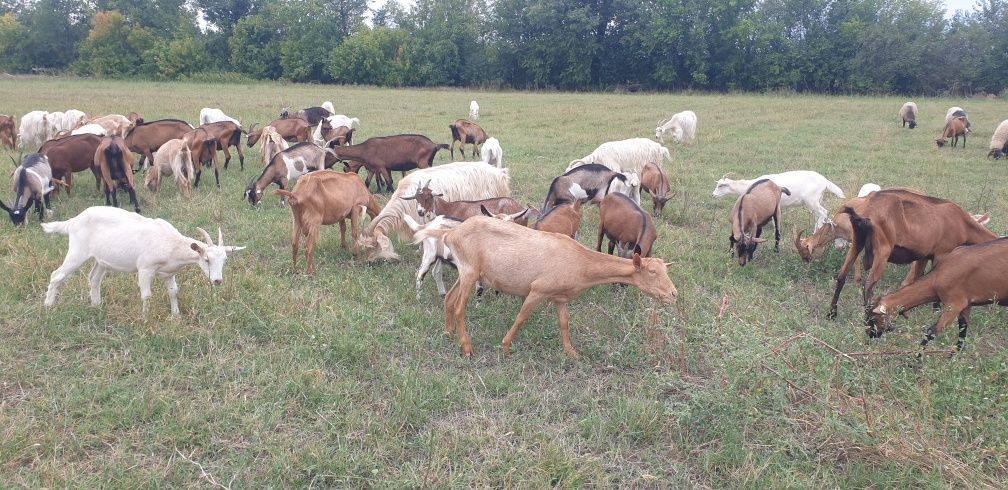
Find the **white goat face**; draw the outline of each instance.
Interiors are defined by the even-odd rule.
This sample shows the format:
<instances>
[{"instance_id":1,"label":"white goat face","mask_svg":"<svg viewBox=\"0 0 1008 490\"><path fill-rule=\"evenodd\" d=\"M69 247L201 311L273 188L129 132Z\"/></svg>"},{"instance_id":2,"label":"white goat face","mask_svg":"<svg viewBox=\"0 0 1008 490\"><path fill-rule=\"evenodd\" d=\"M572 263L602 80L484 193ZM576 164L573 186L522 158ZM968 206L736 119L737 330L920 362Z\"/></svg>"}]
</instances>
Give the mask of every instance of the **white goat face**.
<instances>
[{"instance_id":1,"label":"white goat face","mask_svg":"<svg viewBox=\"0 0 1008 490\"><path fill-rule=\"evenodd\" d=\"M246 247L232 246L226 246L207 244L203 245L194 243L190 247L199 254L198 264L213 285L220 285L223 281L223 269L228 253L244 249Z\"/></svg>"},{"instance_id":2,"label":"white goat face","mask_svg":"<svg viewBox=\"0 0 1008 490\"><path fill-rule=\"evenodd\" d=\"M663 138L664 129L660 126L659 125L656 129L655 135L656 139L662 140L661 139Z\"/></svg>"},{"instance_id":3,"label":"white goat face","mask_svg":"<svg viewBox=\"0 0 1008 490\"><path fill-rule=\"evenodd\" d=\"M713 197L717 198L729 194L731 190L728 179L723 178L718 180L715 188L712 194Z\"/></svg>"}]
</instances>

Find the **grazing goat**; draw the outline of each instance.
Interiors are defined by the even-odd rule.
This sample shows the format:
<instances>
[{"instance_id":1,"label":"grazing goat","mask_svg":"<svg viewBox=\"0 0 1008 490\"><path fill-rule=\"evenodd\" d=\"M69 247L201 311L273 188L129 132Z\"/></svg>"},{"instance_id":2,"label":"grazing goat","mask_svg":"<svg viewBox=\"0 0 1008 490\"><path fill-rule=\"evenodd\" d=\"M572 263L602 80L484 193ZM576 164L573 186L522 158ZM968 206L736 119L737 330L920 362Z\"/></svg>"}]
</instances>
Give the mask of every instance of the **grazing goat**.
<instances>
[{"instance_id":1,"label":"grazing goat","mask_svg":"<svg viewBox=\"0 0 1008 490\"><path fill-rule=\"evenodd\" d=\"M488 210L491 214L508 213L519 213L527 209L517 201L509 197L502 197L479 200L469 200L449 201L442 198L443 194L434 192L429 187L430 181L418 187L414 195L400 197L405 200L416 200L416 213L422 217L427 216L432 218L438 215L445 215L464 220L470 217L482 214L481 208Z\"/></svg>"},{"instance_id":2,"label":"grazing goat","mask_svg":"<svg viewBox=\"0 0 1008 490\"><path fill-rule=\"evenodd\" d=\"M305 254L308 265L307 274L314 274L314 247L319 235L321 225L339 224L341 237L341 247L346 249L346 220L350 219L351 241L354 246L360 230L362 207L372 219L379 213L380 208L365 186L358 175L350 173L340 173L332 171L318 171L306 175L299 179L292 191L275 190L274 193L285 198L290 207L292 218L292 270L296 270L299 243L301 236L305 237ZM351 251L357 250L352 246Z\"/></svg>"},{"instance_id":3,"label":"grazing goat","mask_svg":"<svg viewBox=\"0 0 1008 490\"><path fill-rule=\"evenodd\" d=\"M217 156L217 140L211 136L207 130L202 126L184 134L182 138L186 143L190 151L194 169L194 173L193 188L198 187L204 166L213 168L214 174L218 189L220 189L219 172Z\"/></svg>"},{"instance_id":4,"label":"grazing goat","mask_svg":"<svg viewBox=\"0 0 1008 490\"><path fill-rule=\"evenodd\" d=\"M262 160L262 164L264 167L270 163L274 155L290 147L287 141L271 126L265 126L262 131L260 152Z\"/></svg>"},{"instance_id":5,"label":"grazing goat","mask_svg":"<svg viewBox=\"0 0 1008 490\"><path fill-rule=\"evenodd\" d=\"M59 287L66 278L92 258L95 263L89 275L91 304L98 307L101 303L101 283L108 271L138 273L143 312L146 313L151 292L151 282L156 275L165 282L173 315L179 314L177 295L179 289L175 277L176 272L184 266L195 263L201 268L213 285L220 285L223 280L223 266L228 254L246 247L224 246L222 233L218 229L218 244L214 245L209 234L201 228L197 228L203 237L203 242L183 236L169 223L161 219L152 219L117 208L99 206L86 209L71 220L41 224L45 233L57 233L69 236L69 247L62 265L51 274L44 304L47 308L53 306Z\"/></svg>"},{"instance_id":6,"label":"grazing goat","mask_svg":"<svg viewBox=\"0 0 1008 490\"><path fill-rule=\"evenodd\" d=\"M598 204L610 193L617 192L632 195L633 183L638 178L636 174L627 174L618 172L600 164L589 164L576 167L553 179L540 212L545 214L548 210L559 204L579 200L584 200Z\"/></svg>"},{"instance_id":7,"label":"grazing goat","mask_svg":"<svg viewBox=\"0 0 1008 490\"><path fill-rule=\"evenodd\" d=\"M600 145L591 153L580 159L572 161L565 170L570 172L573 168L593 163L604 165L613 171L633 173L639 176L642 172L645 165L650 162L660 166L665 159L672 161L668 148L646 138L634 138L625 140L607 142ZM636 203L640 204L640 187L635 187L631 197Z\"/></svg>"},{"instance_id":8,"label":"grazing goat","mask_svg":"<svg viewBox=\"0 0 1008 490\"><path fill-rule=\"evenodd\" d=\"M360 121L357 117L352 118L342 115L334 115L322 119L317 126L313 134L313 138L315 143L320 146L326 146L328 142L341 136L346 140L352 138L352 133L355 124L359 126ZM339 145L351 143L340 142Z\"/></svg>"},{"instance_id":9,"label":"grazing goat","mask_svg":"<svg viewBox=\"0 0 1008 490\"><path fill-rule=\"evenodd\" d=\"M201 126L210 123L225 121L231 122L241 127L241 124L238 120L227 115L222 110L215 108L201 108L199 115L199 121Z\"/></svg>"},{"instance_id":10,"label":"grazing goat","mask_svg":"<svg viewBox=\"0 0 1008 490\"><path fill-rule=\"evenodd\" d=\"M12 150L16 148L17 137L15 129L14 117L7 115L0 115L0 144L7 147Z\"/></svg>"},{"instance_id":11,"label":"grazing goat","mask_svg":"<svg viewBox=\"0 0 1008 490\"><path fill-rule=\"evenodd\" d=\"M131 151L141 155L138 165L140 170L146 169L153 161L153 154L167 141L182 138L184 134L194 129L189 123L175 119L165 119L149 122L139 122L129 130L124 138L127 145Z\"/></svg>"},{"instance_id":12,"label":"grazing goat","mask_svg":"<svg viewBox=\"0 0 1008 490\"><path fill-rule=\"evenodd\" d=\"M107 132L102 125L92 123L88 123L75 129L70 132L70 135L88 134L92 134L100 136L106 136Z\"/></svg>"},{"instance_id":13,"label":"grazing goat","mask_svg":"<svg viewBox=\"0 0 1008 490\"><path fill-rule=\"evenodd\" d=\"M134 126L135 122L125 116L116 114L112 114L96 118L90 120L88 124L96 124L101 126L105 132L104 134L110 136L125 136L129 130Z\"/></svg>"},{"instance_id":14,"label":"grazing goat","mask_svg":"<svg viewBox=\"0 0 1008 490\"><path fill-rule=\"evenodd\" d=\"M49 113L45 111L32 111L23 115L20 121L18 137L18 141L21 147L26 148L38 148L45 142L50 139L50 127L51 123L48 117Z\"/></svg>"},{"instance_id":15,"label":"grazing goat","mask_svg":"<svg viewBox=\"0 0 1008 490\"><path fill-rule=\"evenodd\" d=\"M944 147L948 139L952 138L952 147L955 148L961 135L963 142L962 148L965 149L966 141L966 134L968 131L966 124L966 119L963 117L954 117L945 126L939 138L935 140L937 147Z\"/></svg>"},{"instance_id":16,"label":"grazing goat","mask_svg":"<svg viewBox=\"0 0 1008 490\"><path fill-rule=\"evenodd\" d=\"M291 118L287 119L278 119L271 122L268 126L273 128L286 140L291 143L310 142L312 137L312 126L305 120L298 118ZM254 131L254 123L248 132L247 141L247 145L250 149L258 142L262 134L262 129Z\"/></svg>"},{"instance_id":17,"label":"grazing goat","mask_svg":"<svg viewBox=\"0 0 1008 490\"><path fill-rule=\"evenodd\" d=\"M989 147L988 159L992 157L995 159L999 159L1007 153L1008 153L1008 120L1003 120L997 127L993 133Z\"/></svg>"},{"instance_id":18,"label":"grazing goat","mask_svg":"<svg viewBox=\"0 0 1008 490\"><path fill-rule=\"evenodd\" d=\"M490 165L494 165L498 168L503 168L503 150L498 139L497 138L489 137L483 144L480 150L481 160Z\"/></svg>"},{"instance_id":19,"label":"grazing goat","mask_svg":"<svg viewBox=\"0 0 1008 490\"><path fill-rule=\"evenodd\" d=\"M632 260L614 257L589 250L577 241L559 234L540 232L492 218L478 216L470 219L450 230L439 232L452 253L460 276L445 297L445 331L450 335L458 333L462 356L472 356L472 348L465 322L465 316L471 289L477 282L506 294L525 298L516 320L502 341L503 352L508 355L514 338L537 306L544 301L550 301L556 305L563 350L571 357L578 357L570 341L567 304L592 286L610 283L631 284L667 306L676 303L677 291L668 275L667 264L657 258L642 258L636 253Z\"/></svg>"},{"instance_id":20,"label":"grazing goat","mask_svg":"<svg viewBox=\"0 0 1008 490\"><path fill-rule=\"evenodd\" d=\"M845 198L844 192L837 186L820 174L813 171L789 171L776 174L766 174L752 180L733 180L728 178L734 174L730 172L717 181L712 196L716 198L728 195L739 195L747 191L757 180L770 180L779 186L787 188L792 194L782 197L781 204L782 208L796 207L802 205L808 208L816 219L815 229L819 228L825 221L829 213L821 204L822 195L827 190L838 198Z\"/></svg>"},{"instance_id":21,"label":"grazing goat","mask_svg":"<svg viewBox=\"0 0 1008 490\"><path fill-rule=\"evenodd\" d=\"M29 208L34 204L41 222L44 218L43 205L46 212L50 212L49 193L53 190L55 183L47 157L40 154L34 153L26 156L18 167L16 167L12 175L13 190L15 195L10 207L0 201L0 207L9 214L12 224L19 226L24 224Z\"/></svg>"},{"instance_id":22,"label":"grazing goat","mask_svg":"<svg viewBox=\"0 0 1008 490\"><path fill-rule=\"evenodd\" d=\"M117 136L103 137L94 154L94 164L101 171L106 201L106 205L118 207L117 194L118 189L122 188L128 195L136 213L141 212L134 188L133 169L133 158L122 137Z\"/></svg>"},{"instance_id":23,"label":"grazing goat","mask_svg":"<svg viewBox=\"0 0 1008 490\"><path fill-rule=\"evenodd\" d=\"M1002 306L1008 306L1008 277L1003 272L1008 269L1008 238L1000 238L981 244L958 247L935 262L931 271L921 279L881 298L871 309L866 322L866 334L875 338L892 329L894 315L905 313L922 304L941 302L942 312L937 321L927 329L921 344L921 349L954 320L958 318L959 333L955 350L962 350L967 331L971 307L996 303Z\"/></svg>"},{"instance_id":24,"label":"grazing goat","mask_svg":"<svg viewBox=\"0 0 1008 490\"><path fill-rule=\"evenodd\" d=\"M599 206L599 222L596 251L601 251L603 237L608 239L608 254L612 254L615 248L619 249L619 256L629 256L631 251L646 257L650 257L657 234L653 221L649 215L629 197L622 194L610 194L603 199Z\"/></svg>"},{"instance_id":25,"label":"grazing goat","mask_svg":"<svg viewBox=\"0 0 1008 490\"><path fill-rule=\"evenodd\" d=\"M222 150L225 156L224 169L227 169L231 158L229 147L234 147L239 156L240 164L240 171L244 169L244 155L241 146L241 137L244 131L238 123L230 121L220 121L203 124L199 127L207 131L210 136L216 140L214 151Z\"/></svg>"},{"instance_id":26,"label":"grazing goat","mask_svg":"<svg viewBox=\"0 0 1008 490\"><path fill-rule=\"evenodd\" d=\"M474 121L479 119L479 105L476 100L472 100L470 104L469 111L469 118Z\"/></svg>"},{"instance_id":27,"label":"grazing goat","mask_svg":"<svg viewBox=\"0 0 1008 490\"><path fill-rule=\"evenodd\" d=\"M954 107L949 108L946 114L945 121L946 126L953 118L962 118L965 124L967 131L969 131L970 127L970 123L968 117L966 113L962 108L957 106L952 106Z\"/></svg>"},{"instance_id":28,"label":"grazing goat","mask_svg":"<svg viewBox=\"0 0 1008 490\"><path fill-rule=\"evenodd\" d=\"M674 143L687 143L692 142L695 138L697 126L697 115L692 111L687 110L675 114L670 118L659 122L656 128L655 137L663 143L665 134L671 134Z\"/></svg>"},{"instance_id":29,"label":"grazing goat","mask_svg":"<svg viewBox=\"0 0 1008 490\"><path fill-rule=\"evenodd\" d=\"M852 206L844 206L843 212L849 214L854 234L854 239L843 264L837 275L837 283L831 303L829 318L836 318L837 303L851 265L861 253L865 251L864 268L869 274L863 282L863 299L866 306L875 285L883 275L888 263L902 264L929 259L935 262L956 247L987 242L998 237L953 202L904 190L887 189L870 194L861 202ZM922 273L924 267L918 267Z\"/></svg>"},{"instance_id":30,"label":"grazing goat","mask_svg":"<svg viewBox=\"0 0 1008 490\"><path fill-rule=\"evenodd\" d=\"M670 190L670 183L668 178L661 167L652 163L648 163L644 167L640 176L640 180L641 190L647 192L652 195L654 216L660 216L665 204L672 196Z\"/></svg>"},{"instance_id":31,"label":"grazing goat","mask_svg":"<svg viewBox=\"0 0 1008 490\"><path fill-rule=\"evenodd\" d=\"M276 154L258 177L251 180L245 190L244 196L253 206L257 205L261 199L262 192L271 184L277 184L281 190L286 190L290 180L310 172L328 168L336 163L336 156L332 149L327 148L323 149L309 142L305 142L294 145Z\"/></svg>"},{"instance_id":32,"label":"grazing goat","mask_svg":"<svg viewBox=\"0 0 1008 490\"><path fill-rule=\"evenodd\" d=\"M907 101L901 108L899 113L902 120L903 127L906 127L909 123L909 128L913 130L916 126L917 106L913 101Z\"/></svg>"},{"instance_id":33,"label":"grazing goat","mask_svg":"<svg viewBox=\"0 0 1008 490\"><path fill-rule=\"evenodd\" d=\"M790 189L779 186L770 179L761 179L752 184L750 188L737 199L730 216L731 224L730 244L739 265L744 267L747 262L752 260L757 245L765 241L761 236L763 226L773 218L774 223L775 241L775 252L779 252L781 195L790 195Z\"/></svg>"},{"instance_id":34,"label":"grazing goat","mask_svg":"<svg viewBox=\"0 0 1008 490\"><path fill-rule=\"evenodd\" d=\"M65 183L64 187L68 196L73 186L72 181L73 173L90 169L95 177L96 190L100 190L101 180L100 170L94 163L94 155L103 137L91 134L68 136L58 140L50 140L43 144L38 153L47 156L52 171L53 177L57 180Z\"/></svg>"},{"instance_id":35,"label":"grazing goat","mask_svg":"<svg viewBox=\"0 0 1008 490\"><path fill-rule=\"evenodd\" d=\"M191 151L186 141L180 138L167 141L158 149L154 156L152 165L147 170L145 176L145 186L154 194L158 193L162 176L173 176L180 193L189 198L192 194L192 180L194 176L194 165Z\"/></svg>"},{"instance_id":36,"label":"grazing goat","mask_svg":"<svg viewBox=\"0 0 1008 490\"><path fill-rule=\"evenodd\" d=\"M579 229L581 216L579 211L584 200L574 200L576 201L560 204L555 206L545 213L540 216L531 228L540 231L557 233L568 236L575 239Z\"/></svg>"},{"instance_id":37,"label":"grazing goat","mask_svg":"<svg viewBox=\"0 0 1008 490\"><path fill-rule=\"evenodd\" d=\"M403 178L385 206L376 218L372 220L360 242L366 259L370 261L381 260L398 260L399 256L394 250L389 235L400 234L404 239L409 231L402 217L408 215L416 221L420 220L414 200L399 199L400 197L413 194L418 187L425 185L434 192L442 194L446 200L454 201L487 199L510 196L508 168L497 169L480 162L456 162L440 166L417 170Z\"/></svg>"},{"instance_id":38,"label":"grazing goat","mask_svg":"<svg viewBox=\"0 0 1008 490\"><path fill-rule=\"evenodd\" d=\"M487 139L487 134L481 127L474 123L465 119L458 119L448 126L452 134L451 155L454 160L454 147L456 142L460 142L460 152L462 157L465 157L464 148L466 144L472 144L472 149L471 153L474 158L479 148Z\"/></svg>"},{"instance_id":39,"label":"grazing goat","mask_svg":"<svg viewBox=\"0 0 1008 490\"><path fill-rule=\"evenodd\" d=\"M305 121L311 126L317 126L322 119L335 114L333 110L323 107L310 107L298 111L295 118L299 118ZM328 107L332 107L331 102Z\"/></svg>"},{"instance_id":40,"label":"grazing goat","mask_svg":"<svg viewBox=\"0 0 1008 490\"><path fill-rule=\"evenodd\" d=\"M357 145L339 146L332 148L338 158L345 161L344 171L357 173L362 166L370 173L365 183L369 187L372 173L385 181L386 190L393 192L391 171L430 168L438 150L449 148L447 144L435 144L426 136L411 134L398 135L370 138ZM377 185L377 190L381 189L380 179Z\"/></svg>"}]
</instances>

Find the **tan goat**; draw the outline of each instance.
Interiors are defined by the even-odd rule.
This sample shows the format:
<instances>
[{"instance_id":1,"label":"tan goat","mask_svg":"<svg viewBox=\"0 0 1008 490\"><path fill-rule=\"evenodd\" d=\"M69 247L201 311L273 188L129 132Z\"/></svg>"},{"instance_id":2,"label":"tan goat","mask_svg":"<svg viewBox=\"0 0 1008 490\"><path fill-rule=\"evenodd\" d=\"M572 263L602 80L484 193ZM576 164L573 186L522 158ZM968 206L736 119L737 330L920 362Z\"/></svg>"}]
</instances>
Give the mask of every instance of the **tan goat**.
<instances>
[{"instance_id":1,"label":"tan goat","mask_svg":"<svg viewBox=\"0 0 1008 490\"><path fill-rule=\"evenodd\" d=\"M632 251L648 258L651 254L652 247L657 237L656 230L652 218L638 205L629 197L623 194L615 193L606 196L600 203L597 251L601 251L603 237L608 238L608 254L612 254L614 250L618 245L620 256L629 256Z\"/></svg>"},{"instance_id":2,"label":"tan goat","mask_svg":"<svg viewBox=\"0 0 1008 490\"><path fill-rule=\"evenodd\" d=\"M761 179L753 183L746 192L740 195L735 204L730 216L731 223L730 246L740 266L744 266L747 262L752 260L757 245L765 241L761 236L763 226L772 219L774 220L775 242L775 251L779 252L779 244L780 234L779 229L780 221L781 195L791 195L790 191L786 188L780 187L769 179Z\"/></svg>"},{"instance_id":3,"label":"tan goat","mask_svg":"<svg viewBox=\"0 0 1008 490\"><path fill-rule=\"evenodd\" d=\"M660 166L653 163L647 163L642 170L640 178L641 184L641 190L647 192L652 195L654 208L653 212L656 217L660 215L667 201L672 197L670 194L670 183L668 178Z\"/></svg>"},{"instance_id":4,"label":"tan goat","mask_svg":"<svg viewBox=\"0 0 1008 490\"><path fill-rule=\"evenodd\" d=\"M160 180L162 176L173 176L181 194L187 197L192 195L192 180L194 173L192 154L185 140L180 138L169 140L162 145L154 155L152 166L147 169L145 176L145 186L153 193L157 194L160 186Z\"/></svg>"},{"instance_id":5,"label":"tan goat","mask_svg":"<svg viewBox=\"0 0 1008 490\"><path fill-rule=\"evenodd\" d=\"M356 246L356 238L360 231L361 208L365 208L368 215L373 219L381 210L359 176L353 173L343 173L322 170L306 174L298 180L292 191L275 190L274 194L285 197L290 206L292 217L292 269L296 269L299 243L301 236L306 237L305 249L309 274L314 274L314 247L319 235L321 225L339 224L341 233L341 247L346 249L346 219L350 219L352 244Z\"/></svg>"},{"instance_id":6,"label":"tan goat","mask_svg":"<svg viewBox=\"0 0 1008 490\"><path fill-rule=\"evenodd\" d=\"M442 234L454 257L460 276L445 298L445 332L451 335L458 331L462 356L472 356L472 346L465 324L465 315L472 287L478 282L484 286L511 295L526 298L516 319L502 341L502 348L507 355L513 340L532 312L541 302L550 301L556 305L560 332L564 350L569 356L576 357L577 353L570 342L567 305L592 286L610 283L631 284L666 305L675 304L678 292L668 275L667 265L658 258L642 258L636 253L632 260L615 257L589 250L573 239L556 233L542 233L516 224L476 215L451 230L432 232Z\"/></svg>"},{"instance_id":7,"label":"tan goat","mask_svg":"<svg viewBox=\"0 0 1008 490\"><path fill-rule=\"evenodd\" d=\"M584 200L575 200L577 201L560 204L554 207L538 218L536 222L532 227L535 230L558 233L576 239L576 235L579 229L581 216L579 211Z\"/></svg>"}]
</instances>

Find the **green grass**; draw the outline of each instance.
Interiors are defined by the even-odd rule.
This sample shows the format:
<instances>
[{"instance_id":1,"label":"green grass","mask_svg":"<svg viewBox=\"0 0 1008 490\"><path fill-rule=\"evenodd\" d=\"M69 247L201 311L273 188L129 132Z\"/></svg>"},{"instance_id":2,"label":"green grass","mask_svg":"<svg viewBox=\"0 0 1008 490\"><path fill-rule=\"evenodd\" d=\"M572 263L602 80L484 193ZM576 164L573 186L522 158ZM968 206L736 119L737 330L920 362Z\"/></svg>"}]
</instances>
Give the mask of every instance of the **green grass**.
<instances>
[{"instance_id":1,"label":"green grass","mask_svg":"<svg viewBox=\"0 0 1008 490\"><path fill-rule=\"evenodd\" d=\"M85 268L65 283L53 309L41 307L49 273L61 263L67 239L42 233L34 216L24 230L0 224L0 478L4 486L61 487L208 486L211 480L236 487L483 487L1003 487L1008 481L1008 361L1004 311L996 307L975 310L965 351L951 358L931 357L919 366L905 356L838 357L833 353L913 350L935 314L922 307L881 340L868 341L862 329L858 285L847 285L836 322L825 319L840 252L806 266L786 238L778 255L764 244L749 267L739 268L727 253L727 217L733 201L709 197L715 180L729 170L747 176L792 169L817 169L852 195L866 182L913 187L959 202L971 212L992 212L994 230L1004 234L1008 217L1002 162L984 160L991 132L1008 111L1002 100L918 99L920 127L902 130L896 114L904 99L764 95L627 95L400 90L281 84L219 85L24 80L5 82L2 112L79 108L93 114L140 112L149 120L175 115L194 122L201 106L220 107L247 124L268 122L283 106L304 107L331 99L339 111L363 120L358 138L413 131L447 143L449 122L467 113L469 99L481 102L481 126L502 141L515 197L540 203L550 178L603 141L652 135L655 122L687 107L700 115L699 138L694 146L672 148L674 163L666 166L679 193L660 220L656 255L668 260L680 304L649 324L650 301L634 289L602 285L571 305L572 341L583 357L575 361L563 356L553 307L537 310L505 359L498 344L519 309L519 299L487 295L468 312L475 356L462 360L456 340L444 337L442 305L429 281L418 304L413 295L416 254L400 243L403 263L374 265L358 262L338 246L338 227L323 230L314 278L290 271L289 212L271 197L257 210L241 200L242 189L259 168L257 151L249 152L245 171L224 170L220 192L206 183L188 200L166 184L157 198L141 189L143 214L167 219L187 235L222 225L227 243L249 246L228 260L224 285L212 289L196 267L179 274L181 317L171 318L162 283L156 282L149 316L141 318L136 275L109 275L102 308L89 307ZM967 108L975 130L966 150L936 148L933 141L951 104ZM101 203L86 172L78 176L73 197L54 199L54 221ZM785 232L813 225L806 209L784 212ZM581 240L592 247L598 211L589 208L582 229ZM894 290L906 269L892 266L877 291ZM935 348L954 344L952 328L937 338ZM722 318L716 317L724 296L731 304ZM823 204L834 210L841 201L828 196Z\"/></svg>"}]
</instances>

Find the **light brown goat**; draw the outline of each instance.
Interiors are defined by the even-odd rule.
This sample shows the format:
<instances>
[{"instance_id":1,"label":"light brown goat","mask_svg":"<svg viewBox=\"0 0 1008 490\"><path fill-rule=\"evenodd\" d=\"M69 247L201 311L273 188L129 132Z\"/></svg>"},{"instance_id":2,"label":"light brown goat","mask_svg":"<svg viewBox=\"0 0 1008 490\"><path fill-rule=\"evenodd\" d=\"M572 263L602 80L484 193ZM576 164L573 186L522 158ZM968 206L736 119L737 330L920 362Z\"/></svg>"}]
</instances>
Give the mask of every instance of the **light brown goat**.
<instances>
[{"instance_id":1,"label":"light brown goat","mask_svg":"<svg viewBox=\"0 0 1008 490\"><path fill-rule=\"evenodd\" d=\"M270 163L274 155L290 147L289 143L271 126L267 126L261 129L261 143L260 152L262 163L264 167Z\"/></svg>"},{"instance_id":2,"label":"light brown goat","mask_svg":"<svg viewBox=\"0 0 1008 490\"><path fill-rule=\"evenodd\" d=\"M240 125L231 121L220 121L203 124L199 127L206 130L217 142L214 152L223 150L225 158L224 163L224 168L227 169L231 158L230 147L234 147L239 156L240 166L240 170L244 170L244 155L241 146L241 136L244 132Z\"/></svg>"},{"instance_id":3,"label":"light brown goat","mask_svg":"<svg viewBox=\"0 0 1008 490\"><path fill-rule=\"evenodd\" d=\"M0 144L9 147L12 151L16 145L16 139L15 122L13 117L8 115L0 115Z\"/></svg>"},{"instance_id":4,"label":"light brown goat","mask_svg":"<svg viewBox=\"0 0 1008 490\"><path fill-rule=\"evenodd\" d=\"M466 200L460 201L448 201L441 198L443 194L432 192L427 181L413 196L405 196L401 199L410 200L416 200L417 213L421 216L428 216L432 218L438 215L444 215L463 220L483 214L481 207L485 208L491 215L520 213L527 209L517 201L508 197L504 197L470 201ZM526 217L518 222L524 226L528 223Z\"/></svg>"},{"instance_id":5,"label":"light brown goat","mask_svg":"<svg viewBox=\"0 0 1008 490\"><path fill-rule=\"evenodd\" d=\"M648 192L652 195L654 208L653 212L656 217L660 215L667 201L672 197L670 194L670 183L668 178L660 166L653 163L647 163L643 168L640 176L641 186L641 190Z\"/></svg>"},{"instance_id":6,"label":"light brown goat","mask_svg":"<svg viewBox=\"0 0 1008 490\"><path fill-rule=\"evenodd\" d=\"M579 229L581 216L579 211L584 200L575 200L577 201L565 203L555 206L538 218L532 228L539 231L558 233L576 239L576 235Z\"/></svg>"},{"instance_id":7,"label":"light brown goat","mask_svg":"<svg viewBox=\"0 0 1008 490\"><path fill-rule=\"evenodd\" d=\"M312 127L306 120L299 118L276 119L267 126L273 127L287 142L296 143L311 141L312 135ZM251 148L258 142L262 134L262 129L258 130L253 129L255 125L254 123L248 132L247 141L247 146Z\"/></svg>"},{"instance_id":8,"label":"light brown goat","mask_svg":"<svg viewBox=\"0 0 1008 490\"><path fill-rule=\"evenodd\" d=\"M939 147L944 147L948 139L952 138L952 147L955 148L961 135L963 142L962 148L965 149L966 139L966 134L968 130L967 122L965 117L954 117L946 124L940 136L936 141L936 145Z\"/></svg>"},{"instance_id":9,"label":"light brown goat","mask_svg":"<svg viewBox=\"0 0 1008 490\"><path fill-rule=\"evenodd\" d=\"M657 234L652 218L628 196L618 193L614 193L606 196L600 203L598 237L596 250L601 251L603 237L608 238L608 254L612 254L614 250L618 245L620 256L629 256L631 251L646 257L650 257Z\"/></svg>"},{"instance_id":10,"label":"light brown goat","mask_svg":"<svg viewBox=\"0 0 1008 490\"><path fill-rule=\"evenodd\" d=\"M154 194L158 193L162 176L173 176L180 193L187 197L192 196L192 179L194 175L194 167L191 152L187 144L182 138L170 140L162 144L154 156L152 165L145 174L145 186Z\"/></svg>"},{"instance_id":11,"label":"light brown goat","mask_svg":"<svg viewBox=\"0 0 1008 490\"><path fill-rule=\"evenodd\" d=\"M355 247L361 224L361 209L365 208L368 215L373 218L380 212L380 208L357 174L349 173L342 173L331 171L319 171L303 175L295 185L292 191L275 190L274 194L285 197L290 206L292 217L292 270L296 269L299 241L302 236L306 237L305 250L308 265L307 274L314 274L314 247L319 235L321 225L340 224L341 247L346 249L346 220L350 219L351 241Z\"/></svg>"},{"instance_id":12,"label":"light brown goat","mask_svg":"<svg viewBox=\"0 0 1008 490\"><path fill-rule=\"evenodd\" d=\"M133 174L133 156L121 136L104 136L93 155L95 165L100 169L104 185L106 205L118 207L117 192L121 187L129 196L130 200L134 207L135 212L140 213L140 208L135 192Z\"/></svg>"},{"instance_id":13,"label":"light brown goat","mask_svg":"<svg viewBox=\"0 0 1008 490\"><path fill-rule=\"evenodd\" d=\"M450 335L458 332L462 356L472 356L472 348L465 322L466 311L472 288L477 282L503 293L525 298L515 321L501 342L504 353L509 355L512 342L535 308L545 300L556 304L559 327L564 350L571 358L578 355L570 341L568 304L592 286L610 283L631 284L666 305L675 304L677 291L668 275L667 265L661 259L641 257L635 254L632 260L614 257L590 250L571 238L555 233L542 233L522 226L483 216L477 216L469 219L451 230L431 232L441 234L452 253L460 275L445 298L445 332Z\"/></svg>"},{"instance_id":14,"label":"light brown goat","mask_svg":"<svg viewBox=\"0 0 1008 490\"><path fill-rule=\"evenodd\" d=\"M763 226L772 219L774 220L775 242L775 251L779 252L780 226L780 206L781 194L790 195L790 191L786 188L779 187L772 181L768 179L762 179L753 183L746 192L740 195L735 204L730 215L731 225L730 245L740 266L744 266L748 261L752 260L757 245L765 241L761 236Z\"/></svg>"},{"instance_id":15,"label":"light brown goat","mask_svg":"<svg viewBox=\"0 0 1008 490\"><path fill-rule=\"evenodd\" d=\"M218 144L217 139L210 134L205 128L201 126L184 134L182 138L188 146L191 154L195 175L193 182L193 188L198 187L204 166L213 168L215 178L218 189L221 189L219 178L219 166L217 158L217 150Z\"/></svg>"},{"instance_id":16,"label":"light brown goat","mask_svg":"<svg viewBox=\"0 0 1008 490\"><path fill-rule=\"evenodd\" d=\"M458 119L449 126L452 134L451 153L452 158L454 159L454 147L456 141L460 142L460 153L463 158L465 155L464 150L465 144L472 144L472 156L476 157L480 146L487 140L487 135L481 127L474 123L465 119Z\"/></svg>"},{"instance_id":17,"label":"light brown goat","mask_svg":"<svg viewBox=\"0 0 1008 490\"><path fill-rule=\"evenodd\" d=\"M134 122L125 116L117 114L113 114L95 118L90 120L89 123L100 125L105 131L107 136L125 136L128 131L133 127Z\"/></svg>"}]
</instances>

